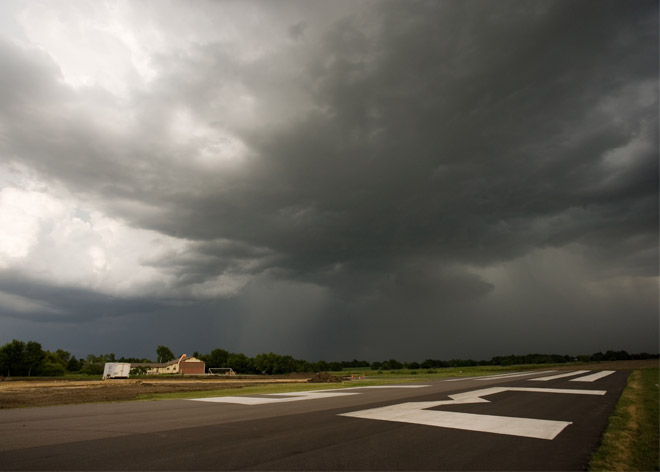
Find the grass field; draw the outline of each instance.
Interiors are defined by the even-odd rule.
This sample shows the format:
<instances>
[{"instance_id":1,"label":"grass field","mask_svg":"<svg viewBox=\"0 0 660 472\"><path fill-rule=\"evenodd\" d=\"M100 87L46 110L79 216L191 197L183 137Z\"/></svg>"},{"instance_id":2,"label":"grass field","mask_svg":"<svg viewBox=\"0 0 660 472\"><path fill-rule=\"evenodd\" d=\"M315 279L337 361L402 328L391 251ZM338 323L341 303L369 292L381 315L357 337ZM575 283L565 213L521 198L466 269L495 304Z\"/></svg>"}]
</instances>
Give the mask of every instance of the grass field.
<instances>
[{"instance_id":1,"label":"grass field","mask_svg":"<svg viewBox=\"0 0 660 472\"><path fill-rule=\"evenodd\" d=\"M557 365L551 364L530 364L526 365L500 366L479 366L457 367L451 367L424 369L373 370L366 368L345 369L339 372L331 372L331 374L339 376L358 375L366 376L371 379L395 379L403 377L409 377L414 380L417 379L436 379L448 377L464 377L488 375L494 375L500 373L517 372L530 370L547 369L551 369L557 367ZM573 364L561 364L565 368Z\"/></svg>"},{"instance_id":2,"label":"grass field","mask_svg":"<svg viewBox=\"0 0 660 472\"><path fill-rule=\"evenodd\" d=\"M660 445L659 395L660 369L656 368L634 370L629 377L627 385L610 420L600 446L590 459L589 470L594 471L660 471L659 455Z\"/></svg>"},{"instance_id":3,"label":"grass field","mask_svg":"<svg viewBox=\"0 0 660 472\"><path fill-rule=\"evenodd\" d=\"M250 395L255 395L307 391L336 389L382 385L406 383L411 383L417 381L423 381L423 378L417 379L411 379L407 377L391 378L385 377L377 379L356 380L352 381L345 381L337 383L301 383L293 384L287 383L277 384L259 385L247 387L192 392L184 392L164 393L140 395L135 399L140 400L156 400L175 399L198 398L229 396Z\"/></svg>"},{"instance_id":4,"label":"grass field","mask_svg":"<svg viewBox=\"0 0 660 472\"><path fill-rule=\"evenodd\" d=\"M531 370L570 369L584 367L593 369L618 368L631 368L626 364L618 361L619 365L571 363L558 364L499 366L477 366L450 368L426 369L411 370L405 369L386 371L375 371L368 368L345 369L339 372L330 372L334 375L343 378L353 376L353 380L344 381L339 383L317 384L282 384L212 390L201 392L180 392L139 395L138 400L155 400L181 398L192 398L260 394L279 393L353 387L422 382L450 377L472 377L501 374Z\"/></svg>"},{"instance_id":5,"label":"grass field","mask_svg":"<svg viewBox=\"0 0 660 472\"><path fill-rule=\"evenodd\" d=\"M353 380L346 380L341 382L316 384L312 383L292 384L274 384L249 387L210 390L202 392L183 392L148 394L139 396L137 400L154 400L209 397L263 394L318 390L337 389L352 387L370 386L420 382L449 377L465 377L489 375L531 369L538 369L540 366L515 366L511 367L491 366L475 367L409 370L404 369L391 371L373 371L369 369L350 369L339 372L332 372L332 374L341 377L349 377L353 374Z\"/></svg>"}]
</instances>

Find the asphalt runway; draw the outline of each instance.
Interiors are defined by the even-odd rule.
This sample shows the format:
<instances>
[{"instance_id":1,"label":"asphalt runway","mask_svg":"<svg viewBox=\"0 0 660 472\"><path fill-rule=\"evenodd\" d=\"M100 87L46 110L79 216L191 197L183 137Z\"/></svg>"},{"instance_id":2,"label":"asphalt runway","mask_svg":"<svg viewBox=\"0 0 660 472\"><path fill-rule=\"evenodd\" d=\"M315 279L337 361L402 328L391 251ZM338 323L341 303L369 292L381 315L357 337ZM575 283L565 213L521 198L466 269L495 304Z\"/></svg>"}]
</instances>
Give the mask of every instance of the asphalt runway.
<instances>
[{"instance_id":1,"label":"asphalt runway","mask_svg":"<svg viewBox=\"0 0 660 472\"><path fill-rule=\"evenodd\" d=\"M582 470L599 441L629 373L625 371L574 371L537 372L467 379L449 379L398 387L345 389L321 392L209 399L81 405L9 410L0 410L0 470Z\"/></svg>"}]
</instances>

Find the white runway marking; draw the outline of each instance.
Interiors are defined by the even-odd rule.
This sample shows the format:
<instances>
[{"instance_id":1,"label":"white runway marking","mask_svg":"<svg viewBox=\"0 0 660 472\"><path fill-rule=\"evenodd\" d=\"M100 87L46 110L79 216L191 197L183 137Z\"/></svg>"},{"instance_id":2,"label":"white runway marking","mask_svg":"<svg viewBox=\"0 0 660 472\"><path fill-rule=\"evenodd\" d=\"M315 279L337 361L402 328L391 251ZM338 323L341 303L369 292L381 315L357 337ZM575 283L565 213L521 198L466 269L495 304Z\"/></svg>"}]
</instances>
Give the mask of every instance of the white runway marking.
<instances>
[{"instance_id":1,"label":"white runway marking","mask_svg":"<svg viewBox=\"0 0 660 472\"><path fill-rule=\"evenodd\" d=\"M408 388L418 388L429 387L429 385L392 385L376 386L352 387L339 390L327 390L296 392L291 392L268 394L260 397L238 396L214 397L190 399L194 401L222 403L227 403L249 405L254 405L278 403L318 399L361 394L358 392L345 392L346 390L365 389Z\"/></svg>"},{"instance_id":2,"label":"white runway marking","mask_svg":"<svg viewBox=\"0 0 660 472\"><path fill-rule=\"evenodd\" d=\"M487 396L507 391L546 393L567 394L590 395L594 395L598 396L605 395L607 391L601 390L562 389L550 388L538 388L516 387L493 387L451 395L449 397L461 403L490 402L480 397Z\"/></svg>"},{"instance_id":3,"label":"white runway marking","mask_svg":"<svg viewBox=\"0 0 660 472\"><path fill-rule=\"evenodd\" d=\"M609 370L605 370L605 371L598 372L593 374L581 377L575 379L571 379L571 381L576 382L592 382L599 379L607 376L610 375L616 371Z\"/></svg>"},{"instance_id":4,"label":"white runway marking","mask_svg":"<svg viewBox=\"0 0 660 472\"><path fill-rule=\"evenodd\" d=\"M572 422L543 420L463 413L444 411L437 411L418 409L410 410L403 408L403 404L393 407L387 407L390 411L365 411L358 414L347 414L341 415L369 419L390 421L456 429L527 437L552 440L567 426Z\"/></svg>"},{"instance_id":5,"label":"white runway marking","mask_svg":"<svg viewBox=\"0 0 660 472\"><path fill-rule=\"evenodd\" d=\"M549 371L533 372L527 372L511 374L506 374L497 376L481 377L474 380L490 380L494 378L498 379L505 378L510 378L524 376L543 374L547 373L556 372L553 370L547 370Z\"/></svg>"},{"instance_id":6,"label":"white runway marking","mask_svg":"<svg viewBox=\"0 0 660 472\"><path fill-rule=\"evenodd\" d=\"M353 387L346 388L341 390L367 389L390 389L395 388L393 389L400 388L421 388L428 387L431 385L414 384L416 385L389 385L375 386Z\"/></svg>"},{"instance_id":7,"label":"white runway marking","mask_svg":"<svg viewBox=\"0 0 660 472\"><path fill-rule=\"evenodd\" d=\"M556 375L545 377L529 379L529 381L548 381L557 379L561 378L574 376L582 374L589 372L589 370L577 370L579 371L575 371Z\"/></svg>"},{"instance_id":8,"label":"white runway marking","mask_svg":"<svg viewBox=\"0 0 660 472\"><path fill-rule=\"evenodd\" d=\"M482 397L508 391L593 395L604 395L607 391L590 390L502 387L495 387L450 395L451 400L431 402L412 402L342 414L342 416L376 420L399 422L449 428L552 440L567 426L573 422L472 414L455 412L428 410L430 408L446 405L477 403L486 403L490 402Z\"/></svg>"},{"instance_id":9,"label":"white runway marking","mask_svg":"<svg viewBox=\"0 0 660 472\"><path fill-rule=\"evenodd\" d=\"M493 375L485 376L467 377L445 380L448 382L454 382L464 380L473 380L480 381L487 380L502 379L523 376L536 375L548 373L557 372L554 370L547 370L549 371L533 372L529 372L509 373Z\"/></svg>"},{"instance_id":10,"label":"white runway marking","mask_svg":"<svg viewBox=\"0 0 660 472\"><path fill-rule=\"evenodd\" d=\"M344 392L335 390L325 391L293 392L285 393L268 394L268 396L260 397L237 396L215 397L191 399L193 401L240 404L247 405L256 405L288 402L308 400L343 396L356 395L360 393L352 392Z\"/></svg>"}]
</instances>

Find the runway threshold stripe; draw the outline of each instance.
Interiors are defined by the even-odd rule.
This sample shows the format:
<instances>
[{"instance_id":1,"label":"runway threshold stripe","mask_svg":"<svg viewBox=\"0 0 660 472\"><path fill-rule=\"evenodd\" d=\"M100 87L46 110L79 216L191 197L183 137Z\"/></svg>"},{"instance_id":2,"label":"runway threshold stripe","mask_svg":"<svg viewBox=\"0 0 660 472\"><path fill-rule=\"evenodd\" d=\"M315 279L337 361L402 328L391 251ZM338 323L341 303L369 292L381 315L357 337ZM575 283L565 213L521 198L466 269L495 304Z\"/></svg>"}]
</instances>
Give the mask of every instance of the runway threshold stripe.
<instances>
[{"instance_id":1,"label":"runway threshold stripe","mask_svg":"<svg viewBox=\"0 0 660 472\"><path fill-rule=\"evenodd\" d=\"M484 415L445 411L411 410L396 407L388 411L384 409L342 414L342 416L376 420L398 422L429 426L517 436L551 440L555 438L565 427L573 423L570 422Z\"/></svg>"},{"instance_id":2,"label":"runway threshold stripe","mask_svg":"<svg viewBox=\"0 0 660 472\"><path fill-rule=\"evenodd\" d=\"M229 403L247 405L256 405L291 402L310 400L344 396L355 395L359 393L353 392L344 392L335 390L329 391L324 391L296 392L269 394L262 397L236 396L216 397L212 397L193 399L189 399L192 401L220 403Z\"/></svg>"},{"instance_id":3,"label":"runway threshold stripe","mask_svg":"<svg viewBox=\"0 0 660 472\"><path fill-rule=\"evenodd\" d=\"M610 375L616 371L610 370L606 370L604 371L598 372L593 374L581 377L575 379L571 379L571 381L576 382L594 382L594 381L599 379Z\"/></svg>"},{"instance_id":4,"label":"runway threshold stripe","mask_svg":"<svg viewBox=\"0 0 660 472\"><path fill-rule=\"evenodd\" d=\"M473 380L477 381L487 380L500 379L505 379L524 376L543 374L548 373L555 372L553 369L548 371L536 372L527 372L511 374L503 374L492 376L478 377Z\"/></svg>"},{"instance_id":5,"label":"runway threshold stripe","mask_svg":"<svg viewBox=\"0 0 660 472\"><path fill-rule=\"evenodd\" d=\"M375 386L355 387L339 389L297 392L290 392L267 394L259 397L243 396L208 397L202 398L188 399L192 401L218 403L228 403L246 405L258 405L321 399L353 395L360 395L362 392L346 392L346 390L369 389L387 389L392 388L397 389L430 387L429 385L414 384L416 385L391 385Z\"/></svg>"},{"instance_id":6,"label":"runway threshold stripe","mask_svg":"<svg viewBox=\"0 0 660 472\"><path fill-rule=\"evenodd\" d=\"M549 371L535 372L509 373L492 375L486 376L464 377L444 380L447 382L454 382L466 380L492 380L496 379L522 376L543 374L553 372L556 370L547 370Z\"/></svg>"},{"instance_id":7,"label":"runway threshold stripe","mask_svg":"<svg viewBox=\"0 0 660 472\"><path fill-rule=\"evenodd\" d=\"M413 385L388 385L355 387L350 387L342 389L343 390L366 389L402 389L419 388L430 387L430 385L422 384L417 384Z\"/></svg>"},{"instance_id":8,"label":"runway threshold stripe","mask_svg":"<svg viewBox=\"0 0 660 472\"><path fill-rule=\"evenodd\" d=\"M522 373L506 373L504 374L500 374L485 376L462 377L453 379L449 379L445 381L450 382L452 382L465 380L488 379L494 379L504 377L508 377L514 375L522 375Z\"/></svg>"},{"instance_id":9,"label":"runway threshold stripe","mask_svg":"<svg viewBox=\"0 0 660 472\"><path fill-rule=\"evenodd\" d=\"M529 379L529 381L548 381L557 379L561 378L574 376L587 373L590 370L578 370L580 371L575 371L556 375L545 377L544 377Z\"/></svg>"}]
</instances>

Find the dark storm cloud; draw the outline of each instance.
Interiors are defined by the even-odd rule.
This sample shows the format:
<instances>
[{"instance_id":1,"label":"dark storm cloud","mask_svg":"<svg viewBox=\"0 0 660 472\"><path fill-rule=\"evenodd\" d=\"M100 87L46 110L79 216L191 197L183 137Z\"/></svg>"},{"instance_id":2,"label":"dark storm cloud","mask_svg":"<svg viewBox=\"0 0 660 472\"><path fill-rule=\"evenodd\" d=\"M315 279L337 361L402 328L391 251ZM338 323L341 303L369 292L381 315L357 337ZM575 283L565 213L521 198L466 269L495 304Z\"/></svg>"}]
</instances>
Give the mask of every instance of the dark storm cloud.
<instances>
[{"instance_id":1,"label":"dark storm cloud","mask_svg":"<svg viewBox=\"0 0 660 472\"><path fill-rule=\"evenodd\" d=\"M269 249L245 244L240 242L226 241L204 241L193 244L188 252L181 254L172 253L165 255L160 254L152 260L142 260L146 264L176 274L177 278L176 286L184 288L193 283L201 283L216 275L226 273L232 273L256 275L261 273L271 267L280 257L276 255Z\"/></svg>"},{"instance_id":2,"label":"dark storm cloud","mask_svg":"<svg viewBox=\"0 0 660 472\"><path fill-rule=\"evenodd\" d=\"M161 54L152 61L159 74L148 89L134 89L129 100L134 121L120 130L110 124L119 111L102 89L90 87L75 92L61 82L61 72L46 54L0 41L0 62L12 73L1 76L2 151L93 199L108 212L134 225L190 241L188 249L154 256L143 263L174 275L179 290L227 274L249 280L233 302L219 305L217 317L225 319L230 305L237 344L248 352L288 347L305 356L433 356L472 355L457 334L483 325L485 332L498 332L516 350L512 326L526 326L526 332L554 317L561 321L579 315L581 333L588 329L605 296L600 292L566 295L561 316L535 305L546 299L542 287L531 287L525 303L496 298L504 283L487 271L508 264L513 274L524 257L541 258L543 264L529 270L543 272L546 286L562 286L562 272L551 268L552 260L537 254L558 249L583 263L584 284L623 277L657 277L658 177L658 2L566 1L375 2L325 23L306 17L313 8L280 20L289 47L246 59L216 41ZM239 137L247 150L241 165L210 169L192 164L203 139L178 142L172 129L171 114L177 106L192 111L198 123ZM644 287L643 298L630 313L646 332L657 332L657 312L647 302L658 292ZM255 118L229 113L230 98L247 91L260 102ZM657 351L657 336L635 335L629 325L626 343ZM485 346L477 355L490 356L505 347L477 333ZM42 296L54 305L82 314L57 295ZM186 290L162 299L195 299ZM620 326L614 313L601 318L606 325ZM580 348L578 340L558 346L573 352ZM613 307L635 298L622 291ZM443 346L439 353L434 338L441 331ZM17 285L0 290L25 295ZM209 314L208 300L197 310Z\"/></svg>"},{"instance_id":3,"label":"dark storm cloud","mask_svg":"<svg viewBox=\"0 0 660 472\"><path fill-rule=\"evenodd\" d=\"M297 23L292 25L288 28L288 32L291 38L295 40L299 39L304 38L304 32L307 27L307 24L303 21Z\"/></svg>"},{"instance_id":4,"label":"dark storm cloud","mask_svg":"<svg viewBox=\"0 0 660 472\"><path fill-rule=\"evenodd\" d=\"M370 39L349 21L339 23L327 36L318 61L309 68L316 99L323 111L285 131L250 140L262 156L255 171L259 184L241 196L255 202L257 222L265 231L250 227L242 238L265 237L282 252L292 256L291 265L316 269L329 264L423 254L440 262L486 264L524 254L534 248L585 240L592 244L611 245L632 237L656 232L657 116L654 86L658 70L652 65L655 52L653 14L646 8L588 4L511 4L512 14L498 4L387 4L381 7L381 29ZM607 153L630 144L639 138L647 144L627 151L623 169L609 169L604 159ZM633 99L642 106L621 110L619 106ZM637 87L645 87L650 96L644 97Z\"/></svg>"}]
</instances>

